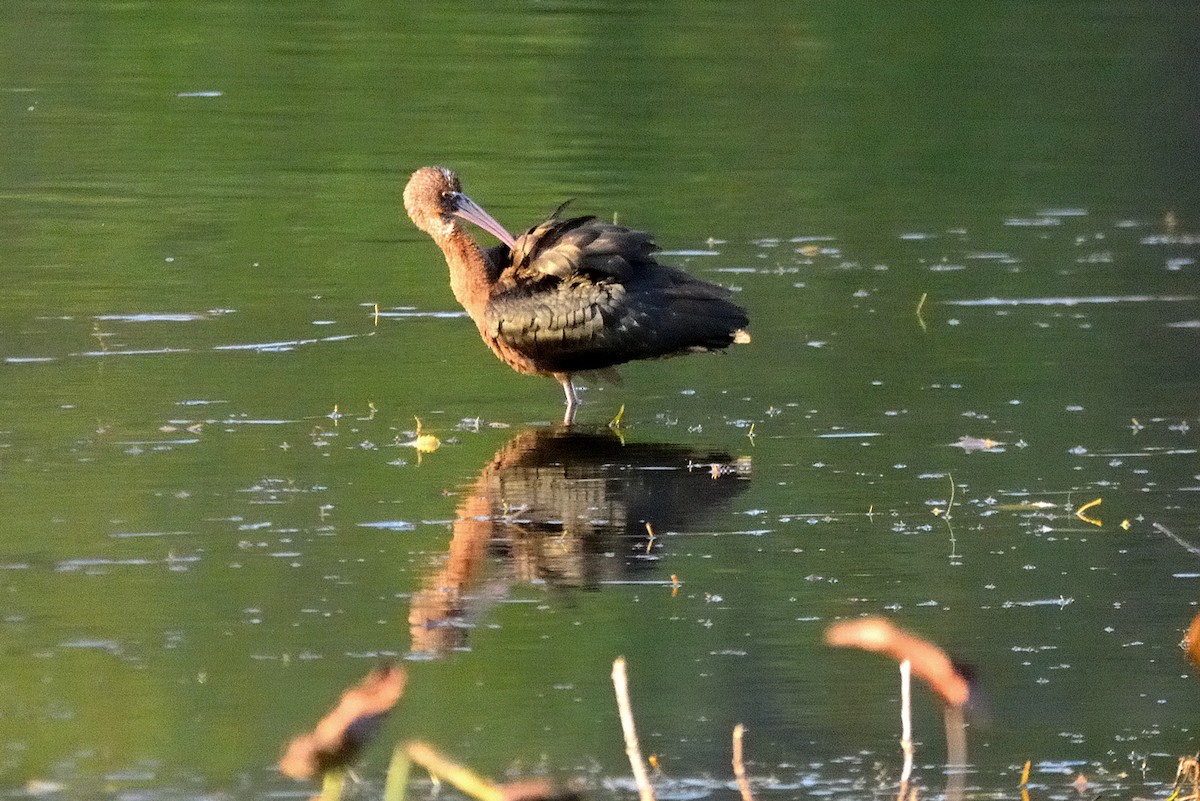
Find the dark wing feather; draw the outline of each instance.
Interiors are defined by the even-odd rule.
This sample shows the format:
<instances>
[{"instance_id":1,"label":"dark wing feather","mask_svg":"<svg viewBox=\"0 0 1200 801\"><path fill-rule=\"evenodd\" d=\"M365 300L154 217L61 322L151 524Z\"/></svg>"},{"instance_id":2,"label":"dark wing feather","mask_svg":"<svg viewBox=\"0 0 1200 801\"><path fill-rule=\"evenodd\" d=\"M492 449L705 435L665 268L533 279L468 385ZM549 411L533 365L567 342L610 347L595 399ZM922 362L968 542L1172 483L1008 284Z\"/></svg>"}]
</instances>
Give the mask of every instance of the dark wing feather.
<instances>
[{"instance_id":1,"label":"dark wing feather","mask_svg":"<svg viewBox=\"0 0 1200 801\"><path fill-rule=\"evenodd\" d=\"M597 221L594 217L587 216L563 220L550 219L521 235L514 244L511 266L503 278L514 284L550 276L565 280L574 275L585 276L596 273L597 279L606 275L621 279L629 277L632 266L638 263L656 264L652 255L657 249L649 234Z\"/></svg>"},{"instance_id":2,"label":"dark wing feather","mask_svg":"<svg viewBox=\"0 0 1200 801\"><path fill-rule=\"evenodd\" d=\"M550 220L524 233L513 246L511 263L499 277L487 309L486 334L526 356L543 372L571 372L604 368L632 360L667 356L694 350L709 350L728 347L737 331L749 324L744 310L730 301L728 289L692 277L686 272L659 264L654 258L655 245L648 234L582 217L569 220Z\"/></svg>"},{"instance_id":3,"label":"dark wing feather","mask_svg":"<svg viewBox=\"0 0 1200 801\"><path fill-rule=\"evenodd\" d=\"M508 246L499 243L498 245L485 249L484 254L485 266L487 270L489 282L494 283L498 280L502 272L511 263L511 252Z\"/></svg>"}]
</instances>

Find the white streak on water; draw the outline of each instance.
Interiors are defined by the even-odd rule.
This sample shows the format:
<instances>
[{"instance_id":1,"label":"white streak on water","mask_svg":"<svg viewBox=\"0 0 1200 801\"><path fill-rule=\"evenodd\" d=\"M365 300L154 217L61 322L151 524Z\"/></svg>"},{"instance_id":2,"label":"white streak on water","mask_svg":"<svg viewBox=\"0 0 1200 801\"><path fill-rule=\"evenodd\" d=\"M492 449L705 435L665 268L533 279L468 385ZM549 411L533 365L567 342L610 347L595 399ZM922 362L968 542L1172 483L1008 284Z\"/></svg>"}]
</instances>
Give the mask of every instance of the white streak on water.
<instances>
[{"instance_id":1,"label":"white streak on water","mask_svg":"<svg viewBox=\"0 0 1200 801\"><path fill-rule=\"evenodd\" d=\"M358 523L358 527L363 527L394 531L407 531L414 530L415 526L411 523L407 521L398 520L396 521L382 521Z\"/></svg>"},{"instance_id":2,"label":"white streak on water","mask_svg":"<svg viewBox=\"0 0 1200 801\"><path fill-rule=\"evenodd\" d=\"M966 299L939 301L941 304L959 306L1014 306L1025 305L1048 306L1058 305L1073 306L1081 304L1135 303L1150 302L1180 302L1197 300L1200 296L1192 295L1129 295L1125 296L1078 296L1019 298L1000 298L996 297L976 299Z\"/></svg>"},{"instance_id":3,"label":"white streak on water","mask_svg":"<svg viewBox=\"0 0 1200 801\"><path fill-rule=\"evenodd\" d=\"M1039 217L1035 218L1009 218L1004 221L1004 225L1012 227L1041 227L1056 226L1062 224L1059 219L1051 217Z\"/></svg>"},{"instance_id":4,"label":"white streak on water","mask_svg":"<svg viewBox=\"0 0 1200 801\"><path fill-rule=\"evenodd\" d=\"M160 440L126 441L119 441L115 444L125 446L149 446L194 444L200 441L197 437L188 439Z\"/></svg>"},{"instance_id":5,"label":"white streak on water","mask_svg":"<svg viewBox=\"0 0 1200 801\"><path fill-rule=\"evenodd\" d=\"M1070 604L1074 602L1074 598L1054 598L1050 599L1042 599L1022 601L1006 601L1003 606L1008 607L1013 606L1024 607L1049 606L1057 606L1062 607Z\"/></svg>"},{"instance_id":6,"label":"white streak on water","mask_svg":"<svg viewBox=\"0 0 1200 801\"><path fill-rule=\"evenodd\" d=\"M439 319L460 318L468 316L465 311L381 311L378 316L382 318L428 318Z\"/></svg>"},{"instance_id":7,"label":"white streak on water","mask_svg":"<svg viewBox=\"0 0 1200 801\"><path fill-rule=\"evenodd\" d=\"M858 438L875 437L883 435L879 432L839 432L835 433L829 433L818 435L819 438Z\"/></svg>"},{"instance_id":8,"label":"white streak on water","mask_svg":"<svg viewBox=\"0 0 1200 801\"><path fill-rule=\"evenodd\" d=\"M350 340L359 337L359 334L345 334L326 337L291 340L262 343L253 343L215 346L211 349L218 351L225 351L248 350L273 352L271 351L285 351L300 346L324 342L333 342Z\"/></svg>"},{"instance_id":9,"label":"white streak on water","mask_svg":"<svg viewBox=\"0 0 1200 801\"><path fill-rule=\"evenodd\" d=\"M212 319L210 315L202 313L136 313L132 314L110 314L96 315L93 319L102 321L139 322L191 322Z\"/></svg>"},{"instance_id":10,"label":"white streak on water","mask_svg":"<svg viewBox=\"0 0 1200 801\"><path fill-rule=\"evenodd\" d=\"M123 566L144 566L149 565L199 561L199 557L186 557L174 556L162 560L139 558L123 559L89 558L70 559L59 562L55 567L55 572L74 572L93 568Z\"/></svg>"},{"instance_id":11,"label":"white streak on water","mask_svg":"<svg viewBox=\"0 0 1200 801\"><path fill-rule=\"evenodd\" d=\"M86 357L104 357L119 356L152 355L187 353L193 352L191 348L159 348L157 349L143 349L123 350L101 351L87 351L70 354L73 356Z\"/></svg>"},{"instance_id":12,"label":"white streak on water","mask_svg":"<svg viewBox=\"0 0 1200 801\"><path fill-rule=\"evenodd\" d=\"M1045 209L1038 211L1038 216L1045 217L1078 217L1087 216L1088 212L1086 209L1078 208L1069 208L1055 209Z\"/></svg>"}]
</instances>

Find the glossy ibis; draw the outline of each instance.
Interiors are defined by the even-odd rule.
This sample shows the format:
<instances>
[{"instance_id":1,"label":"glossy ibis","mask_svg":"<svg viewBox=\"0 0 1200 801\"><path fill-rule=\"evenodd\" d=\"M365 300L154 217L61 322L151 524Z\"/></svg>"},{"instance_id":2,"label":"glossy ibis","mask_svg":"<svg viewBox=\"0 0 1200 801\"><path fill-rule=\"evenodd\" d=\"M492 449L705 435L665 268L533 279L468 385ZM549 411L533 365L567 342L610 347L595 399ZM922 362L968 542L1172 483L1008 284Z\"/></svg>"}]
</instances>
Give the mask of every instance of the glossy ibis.
<instances>
[{"instance_id":1,"label":"glossy ibis","mask_svg":"<svg viewBox=\"0 0 1200 801\"><path fill-rule=\"evenodd\" d=\"M566 398L565 424L572 423L578 401L571 376L581 371L604 370L629 361L720 349L750 340L746 310L730 301L730 290L657 262L651 235L584 216L560 220L556 214L515 238L495 219L462 192L457 174L444 167L422 167L412 175L404 191L405 209L415 225L433 238L448 262L452 292L475 323L484 341L501 360L520 373L553 377L562 385ZM483 251L463 227L459 219L473 223L499 239L502 244Z\"/></svg>"}]
</instances>

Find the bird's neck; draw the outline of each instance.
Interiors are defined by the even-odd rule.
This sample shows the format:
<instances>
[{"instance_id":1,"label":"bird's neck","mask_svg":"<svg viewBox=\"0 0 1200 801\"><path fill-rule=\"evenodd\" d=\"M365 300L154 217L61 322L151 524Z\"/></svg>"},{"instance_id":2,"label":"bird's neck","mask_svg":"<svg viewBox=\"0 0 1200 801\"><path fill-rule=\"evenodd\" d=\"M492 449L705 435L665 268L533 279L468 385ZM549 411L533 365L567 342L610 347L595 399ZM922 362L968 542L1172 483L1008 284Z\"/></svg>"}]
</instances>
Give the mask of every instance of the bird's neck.
<instances>
[{"instance_id":1,"label":"bird's neck","mask_svg":"<svg viewBox=\"0 0 1200 801\"><path fill-rule=\"evenodd\" d=\"M460 304L476 322L480 320L486 307L493 282L484 254L470 236L456 224L439 243L449 266L450 282L453 293Z\"/></svg>"}]
</instances>

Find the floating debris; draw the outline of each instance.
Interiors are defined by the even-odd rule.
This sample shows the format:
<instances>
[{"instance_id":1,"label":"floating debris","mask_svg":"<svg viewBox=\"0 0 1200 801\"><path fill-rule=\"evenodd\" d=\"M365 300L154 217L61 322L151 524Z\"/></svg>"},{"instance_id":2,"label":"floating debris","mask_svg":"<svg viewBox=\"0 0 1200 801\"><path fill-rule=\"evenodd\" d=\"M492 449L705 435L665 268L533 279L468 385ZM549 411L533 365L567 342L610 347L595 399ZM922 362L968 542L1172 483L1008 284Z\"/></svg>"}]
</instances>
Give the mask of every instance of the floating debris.
<instances>
[{"instance_id":1,"label":"floating debris","mask_svg":"<svg viewBox=\"0 0 1200 801\"><path fill-rule=\"evenodd\" d=\"M416 430L413 439L406 442L396 443L405 447L413 447L418 453L418 458L420 461L420 455L436 451L441 446L441 441L434 435L422 432L422 424L419 418L414 416L416 423Z\"/></svg>"},{"instance_id":2,"label":"floating debris","mask_svg":"<svg viewBox=\"0 0 1200 801\"><path fill-rule=\"evenodd\" d=\"M1075 512L1076 517L1083 521L1098 527L1102 527L1102 522L1098 519L1086 516L1084 513L1088 510L1099 505L1103 502L1101 498L1097 498L1089 502L1078 508Z\"/></svg>"},{"instance_id":3,"label":"floating debris","mask_svg":"<svg viewBox=\"0 0 1200 801\"><path fill-rule=\"evenodd\" d=\"M973 452L977 451L988 452L1003 452L1002 446L1006 443L988 438L981 438L969 436L962 436L957 441L950 443L950 447L956 447L960 448L965 452Z\"/></svg>"}]
</instances>

